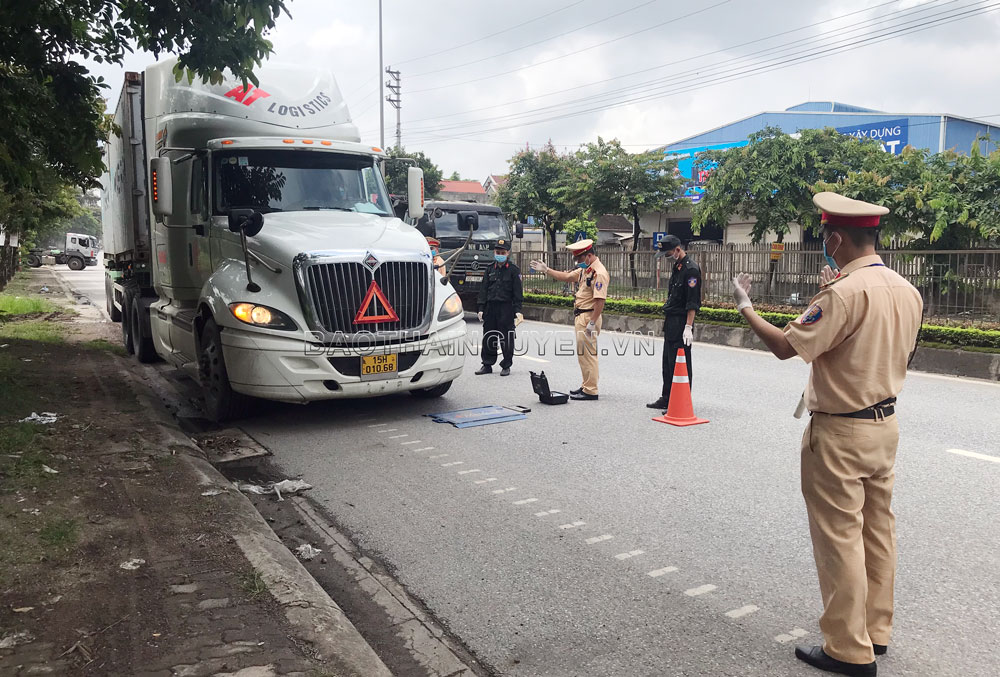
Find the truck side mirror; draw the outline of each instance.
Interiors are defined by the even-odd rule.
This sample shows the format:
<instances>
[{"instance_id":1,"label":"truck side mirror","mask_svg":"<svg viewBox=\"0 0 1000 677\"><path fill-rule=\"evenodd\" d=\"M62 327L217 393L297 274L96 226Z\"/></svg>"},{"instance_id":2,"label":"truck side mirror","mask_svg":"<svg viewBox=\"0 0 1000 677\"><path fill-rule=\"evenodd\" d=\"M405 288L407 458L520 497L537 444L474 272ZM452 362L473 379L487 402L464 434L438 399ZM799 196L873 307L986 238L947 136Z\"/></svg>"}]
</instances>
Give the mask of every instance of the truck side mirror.
<instances>
[{"instance_id":1,"label":"truck side mirror","mask_svg":"<svg viewBox=\"0 0 1000 677\"><path fill-rule=\"evenodd\" d=\"M425 213L424 206L425 202L424 187L424 178L422 169L415 167L409 167L407 170L407 187L408 193L407 198L410 218L415 219L420 219Z\"/></svg>"},{"instance_id":2,"label":"truck side mirror","mask_svg":"<svg viewBox=\"0 0 1000 677\"><path fill-rule=\"evenodd\" d=\"M460 211L457 213L458 221L458 227L459 231L466 232L478 230L478 213L475 211Z\"/></svg>"},{"instance_id":3,"label":"truck side mirror","mask_svg":"<svg viewBox=\"0 0 1000 677\"><path fill-rule=\"evenodd\" d=\"M522 239L524 236L524 223L515 223L515 237L518 239Z\"/></svg>"},{"instance_id":4,"label":"truck side mirror","mask_svg":"<svg viewBox=\"0 0 1000 677\"><path fill-rule=\"evenodd\" d=\"M252 209L231 209L228 214L228 229L234 233L244 233L249 237L257 235L263 227L263 217L261 213Z\"/></svg>"},{"instance_id":5,"label":"truck side mirror","mask_svg":"<svg viewBox=\"0 0 1000 677\"><path fill-rule=\"evenodd\" d=\"M172 215L172 174L170 158L158 157L150 160L150 189L153 214L158 217L167 217Z\"/></svg>"}]
</instances>

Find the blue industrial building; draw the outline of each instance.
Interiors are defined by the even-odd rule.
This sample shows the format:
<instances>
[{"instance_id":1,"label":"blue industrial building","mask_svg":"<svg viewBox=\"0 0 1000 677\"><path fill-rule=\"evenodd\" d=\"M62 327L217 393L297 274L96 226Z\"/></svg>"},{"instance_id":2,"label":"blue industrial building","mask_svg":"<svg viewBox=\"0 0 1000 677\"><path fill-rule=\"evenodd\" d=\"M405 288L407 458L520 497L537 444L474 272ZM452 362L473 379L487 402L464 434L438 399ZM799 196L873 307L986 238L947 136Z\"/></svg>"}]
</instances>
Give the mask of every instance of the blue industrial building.
<instances>
[{"instance_id":1,"label":"blue industrial building","mask_svg":"<svg viewBox=\"0 0 1000 677\"><path fill-rule=\"evenodd\" d=\"M908 145L934 152L949 150L967 154L978 138L982 152L987 153L997 150L1000 139L1000 126L983 121L946 114L917 114L884 112L836 102L807 102L782 111L762 112L666 145L657 150L678 159L678 169L687 182L685 195L696 204L703 192L704 176L697 176L694 171L694 160L698 153L707 150L724 149L746 145L750 135L767 127L776 127L791 135L805 129L834 128L839 132L865 138L878 138L886 151L898 154ZM676 232L683 241L690 238L690 215L682 213L644 215L642 229L651 232ZM703 237L734 242L746 241L749 225L731 222L725 232L702 234ZM803 235L794 228L788 241L799 240Z\"/></svg>"}]
</instances>

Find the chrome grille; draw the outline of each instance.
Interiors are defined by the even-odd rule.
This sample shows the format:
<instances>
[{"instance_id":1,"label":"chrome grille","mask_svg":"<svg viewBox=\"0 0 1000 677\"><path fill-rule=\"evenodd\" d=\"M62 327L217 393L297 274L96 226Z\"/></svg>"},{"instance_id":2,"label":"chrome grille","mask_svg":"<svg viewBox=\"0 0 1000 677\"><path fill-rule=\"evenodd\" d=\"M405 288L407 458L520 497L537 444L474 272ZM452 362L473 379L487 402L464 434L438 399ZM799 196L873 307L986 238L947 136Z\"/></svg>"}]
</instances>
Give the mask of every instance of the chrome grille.
<instances>
[{"instance_id":1,"label":"chrome grille","mask_svg":"<svg viewBox=\"0 0 1000 677\"><path fill-rule=\"evenodd\" d=\"M480 253L480 257L478 261L474 260L471 256L464 255L457 261L453 265L451 269L451 273L466 273L470 272L476 274L483 274L487 268L493 263L492 253L488 258ZM474 267L474 264L478 264L478 267Z\"/></svg>"},{"instance_id":2,"label":"chrome grille","mask_svg":"<svg viewBox=\"0 0 1000 677\"><path fill-rule=\"evenodd\" d=\"M329 333L356 334L362 332L379 333L409 331L421 328L428 320L430 293L429 268L424 262L382 262L373 273L360 262L316 263L307 266L305 270L306 295L312 306L313 317L319 328ZM355 319L374 278L377 284L399 318L397 321L382 321L355 324ZM376 295L364 315L373 316L388 314Z\"/></svg>"}]
</instances>

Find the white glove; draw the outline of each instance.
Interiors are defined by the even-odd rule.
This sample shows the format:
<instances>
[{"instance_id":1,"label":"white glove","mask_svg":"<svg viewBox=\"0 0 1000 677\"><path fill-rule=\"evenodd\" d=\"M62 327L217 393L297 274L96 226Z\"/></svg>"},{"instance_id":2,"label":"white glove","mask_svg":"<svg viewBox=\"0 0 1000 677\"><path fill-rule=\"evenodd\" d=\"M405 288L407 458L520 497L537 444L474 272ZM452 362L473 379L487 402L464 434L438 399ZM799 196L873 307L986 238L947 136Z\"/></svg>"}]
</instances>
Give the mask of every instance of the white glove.
<instances>
[{"instance_id":1,"label":"white glove","mask_svg":"<svg viewBox=\"0 0 1000 677\"><path fill-rule=\"evenodd\" d=\"M532 271L537 272L546 273L550 267L546 263L537 260L532 260L529 265Z\"/></svg>"},{"instance_id":2,"label":"white glove","mask_svg":"<svg viewBox=\"0 0 1000 677\"><path fill-rule=\"evenodd\" d=\"M478 311L477 314L478 320L481 321L483 320L483 311Z\"/></svg>"},{"instance_id":3,"label":"white glove","mask_svg":"<svg viewBox=\"0 0 1000 677\"><path fill-rule=\"evenodd\" d=\"M745 273L741 273L733 278L733 295L737 305L737 310L740 311L745 308L752 308L752 304L750 300L749 293L752 281L750 276Z\"/></svg>"},{"instance_id":4,"label":"white glove","mask_svg":"<svg viewBox=\"0 0 1000 677\"><path fill-rule=\"evenodd\" d=\"M827 265L820 271L820 283L822 287L828 284L834 279L836 278L839 273L839 270L834 269Z\"/></svg>"},{"instance_id":5,"label":"white glove","mask_svg":"<svg viewBox=\"0 0 1000 677\"><path fill-rule=\"evenodd\" d=\"M585 330L585 335L589 338L593 336L596 332L596 326L595 322L591 321L587 323Z\"/></svg>"},{"instance_id":6,"label":"white glove","mask_svg":"<svg viewBox=\"0 0 1000 677\"><path fill-rule=\"evenodd\" d=\"M683 332L683 342L685 346L691 346L693 341L693 327L690 325L685 325Z\"/></svg>"},{"instance_id":7,"label":"white glove","mask_svg":"<svg viewBox=\"0 0 1000 677\"><path fill-rule=\"evenodd\" d=\"M523 314L521 313L516 313L515 316L515 327L516 327L521 324L524 320Z\"/></svg>"}]
</instances>

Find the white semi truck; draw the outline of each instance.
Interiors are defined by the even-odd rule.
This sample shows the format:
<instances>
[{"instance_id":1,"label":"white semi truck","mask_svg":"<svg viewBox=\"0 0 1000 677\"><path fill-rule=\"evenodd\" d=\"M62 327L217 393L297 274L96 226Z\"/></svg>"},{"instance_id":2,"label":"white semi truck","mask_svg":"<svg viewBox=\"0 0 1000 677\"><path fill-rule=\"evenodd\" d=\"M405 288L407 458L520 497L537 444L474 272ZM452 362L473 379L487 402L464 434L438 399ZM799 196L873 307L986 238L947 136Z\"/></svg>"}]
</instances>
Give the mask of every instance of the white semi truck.
<instances>
[{"instance_id":1,"label":"white semi truck","mask_svg":"<svg viewBox=\"0 0 1000 677\"><path fill-rule=\"evenodd\" d=\"M65 249L53 249L35 248L29 252L26 262L30 267L37 268L47 263L60 265L64 264L74 271L82 270L87 266L93 266L97 264L97 254L98 244L96 238L90 235L74 233L65 233Z\"/></svg>"},{"instance_id":2,"label":"white semi truck","mask_svg":"<svg viewBox=\"0 0 1000 677\"><path fill-rule=\"evenodd\" d=\"M406 391L421 397L441 396L462 371L465 328L462 304L453 287L433 272L428 244L417 230L395 217L379 166L384 151L362 144L332 73L320 69L266 65L259 70L259 86L228 80L218 85L174 79L174 59L126 75L114 120L118 131L106 143L102 204L108 310L114 320L122 322L124 347L143 362L161 358L178 366L197 365L208 415L217 420L239 417L251 397L301 403L319 399L369 397ZM408 169L410 218L423 215L423 177L419 168Z\"/></svg>"}]
</instances>

